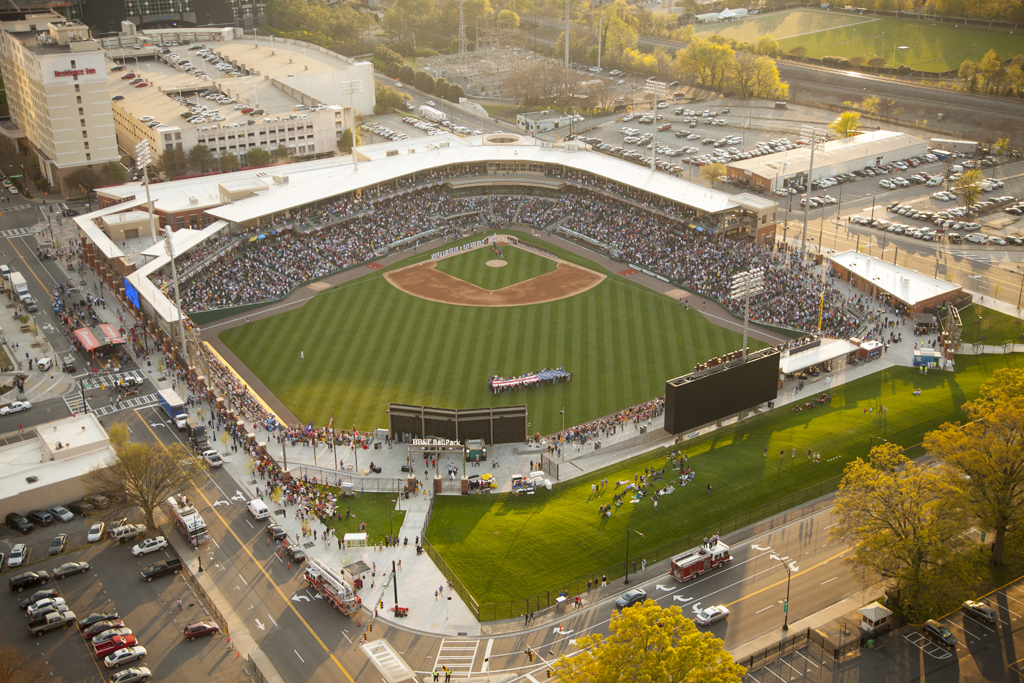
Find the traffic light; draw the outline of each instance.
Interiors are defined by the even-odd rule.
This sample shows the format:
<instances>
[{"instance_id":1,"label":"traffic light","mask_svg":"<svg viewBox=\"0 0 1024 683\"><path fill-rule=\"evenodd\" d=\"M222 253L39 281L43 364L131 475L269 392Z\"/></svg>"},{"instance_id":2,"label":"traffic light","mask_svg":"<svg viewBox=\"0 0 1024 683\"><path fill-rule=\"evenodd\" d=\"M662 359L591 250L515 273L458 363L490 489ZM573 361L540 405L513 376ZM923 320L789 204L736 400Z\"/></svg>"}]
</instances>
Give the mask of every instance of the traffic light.
<instances>
[{"instance_id":1,"label":"traffic light","mask_svg":"<svg viewBox=\"0 0 1024 683\"><path fill-rule=\"evenodd\" d=\"M379 608L383 609L384 607L382 598L379 602Z\"/></svg>"},{"instance_id":2,"label":"traffic light","mask_svg":"<svg viewBox=\"0 0 1024 683\"><path fill-rule=\"evenodd\" d=\"M369 624L368 625L367 630L372 633L372 623L371 623Z\"/></svg>"},{"instance_id":3,"label":"traffic light","mask_svg":"<svg viewBox=\"0 0 1024 683\"><path fill-rule=\"evenodd\" d=\"M534 660L534 653L532 650L528 650L529 660L532 663Z\"/></svg>"},{"instance_id":4,"label":"traffic light","mask_svg":"<svg viewBox=\"0 0 1024 683\"><path fill-rule=\"evenodd\" d=\"M552 673L551 669L547 669L546 672L546 678L551 678Z\"/></svg>"}]
</instances>

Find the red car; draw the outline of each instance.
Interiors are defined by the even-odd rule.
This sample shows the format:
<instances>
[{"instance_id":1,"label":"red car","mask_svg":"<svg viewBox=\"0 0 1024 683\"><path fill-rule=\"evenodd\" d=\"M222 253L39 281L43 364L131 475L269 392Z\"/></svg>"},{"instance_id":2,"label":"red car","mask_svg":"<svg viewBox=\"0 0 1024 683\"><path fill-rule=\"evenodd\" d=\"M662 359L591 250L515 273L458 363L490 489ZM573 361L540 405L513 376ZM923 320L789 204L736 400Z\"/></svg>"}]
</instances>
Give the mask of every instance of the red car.
<instances>
[{"instance_id":1,"label":"red car","mask_svg":"<svg viewBox=\"0 0 1024 683\"><path fill-rule=\"evenodd\" d=\"M149 87L148 86L149 84L145 82L143 82L135 85L134 87L139 88Z\"/></svg>"},{"instance_id":2,"label":"red car","mask_svg":"<svg viewBox=\"0 0 1024 683\"><path fill-rule=\"evenodd\" d=\"M94 646L96 657L101 659L115 651L123 648L132 647L138 644L134 635L126 635L124 636L116 636L105 642Z\"/></svg>"},{"instance_id":3,"label":"red car","mask_svg":"<svg viewBox=\"0 0 1024 683\"><path fill-rule=\"evenodd\" d=\"M127 73L121 77L121 80L130 80L136 77L136 73Z\"/></svg>"},{"instance_id":4,"label":"red car","mask_svg":"<svg viewBox=\"0 0 1024 683\"><path fill-rule=\"evenodd\" d=\"M255 109L251 107L247 107L240 110L242 114L247 114L251 113L256 110Z\"/></svg>"},{"instance_id":5,"label":"red car","mask_svg":"<svg viewBox=\"0 0 1024 683\"><path fill-rule=\"evenodd\" d=\"M195 622L185 627L183 631L183 635L187 640L192 641L197 637L219 633L219 626L215 623L211 621L209 622Z\"/></svg>"}]
</instances>

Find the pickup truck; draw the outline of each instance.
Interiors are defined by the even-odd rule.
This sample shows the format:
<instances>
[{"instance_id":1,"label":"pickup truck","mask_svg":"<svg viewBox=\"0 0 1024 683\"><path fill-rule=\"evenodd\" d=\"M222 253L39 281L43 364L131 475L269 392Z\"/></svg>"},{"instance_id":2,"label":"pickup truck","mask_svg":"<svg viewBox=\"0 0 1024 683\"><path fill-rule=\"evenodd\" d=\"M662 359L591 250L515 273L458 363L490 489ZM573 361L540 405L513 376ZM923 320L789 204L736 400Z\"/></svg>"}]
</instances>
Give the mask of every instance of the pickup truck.
<instances>
[{"instance_id":1,"label":"pickup truck","mask_svg":"<svg viewBox=\"0 0 1024 683\"><path fill-rule=\"evenodd\" d=\"M115 636L107 641L94 645L95 656L99 659L103 659L108 655L121 649L129 647L133 647L138 644L135 636L131 634Z\"/></svg>"},{"instance_id":2,"label":"pickup truck","mask_svg":"<svg viewBox=\"0 0 1024 683\"><path fill-rule=\"evenodd\" d=\"M40 636L49 631L68 626L75 623L76 617L74 612L68 611L63 612L54 612L46 615L45 621L40 621L38 624L32 625L28 628L30 634Z\"/></svg>"},{"instance_id":3,"label":"pickup truck","mask_svg":"<svg viewBox=\"0 0 1024 683\"><path fill-rule=\"evenodd\" d=\"M158 577L168 573L178 574L183 567L183 561L177 558L161 561L147 567L140 572L143 580L149 582Z\"/></svg>"}]
</instances>

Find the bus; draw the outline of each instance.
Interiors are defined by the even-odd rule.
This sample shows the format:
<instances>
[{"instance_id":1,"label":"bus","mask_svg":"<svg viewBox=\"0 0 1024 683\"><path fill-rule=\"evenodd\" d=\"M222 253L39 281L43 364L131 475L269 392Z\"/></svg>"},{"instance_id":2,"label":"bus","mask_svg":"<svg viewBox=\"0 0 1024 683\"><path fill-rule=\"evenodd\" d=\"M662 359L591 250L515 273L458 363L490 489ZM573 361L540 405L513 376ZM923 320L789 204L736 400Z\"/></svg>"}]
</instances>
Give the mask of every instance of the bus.
<instances>
[{"instance_id":1,"label":"bus","mask_svg":"<svg viewBox=\"0 0 1024 683\"><path fill-rule=\"evenodd\" d=\"M177 527L191 545L197 547L210 539L207 527L201 516L184 493L168 498L168 504L173 518Z\"/></svg>"}]
</instances>

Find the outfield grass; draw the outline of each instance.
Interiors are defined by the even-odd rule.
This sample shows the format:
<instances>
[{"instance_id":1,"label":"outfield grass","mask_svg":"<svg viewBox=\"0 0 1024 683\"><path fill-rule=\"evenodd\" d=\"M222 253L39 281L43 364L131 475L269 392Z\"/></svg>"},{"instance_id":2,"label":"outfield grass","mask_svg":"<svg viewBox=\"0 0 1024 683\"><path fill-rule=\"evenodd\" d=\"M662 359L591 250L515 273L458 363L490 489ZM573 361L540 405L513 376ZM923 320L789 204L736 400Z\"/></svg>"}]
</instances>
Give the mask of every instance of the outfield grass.
<instances>
[{"instance_id":1,"label":"outfield grass","mask_svg":"<svg viewBox=\"0 0 1024 683\"><path fill-rule=\"evenodd\" d=\"M435 266L438 270L487 290L497 290L556 270L558 264L550 259L505 244L501 249L503 259L508 263L505 267L487 267L487 261L500 258L487 247L481 248L463 254L439 260Z\"/></svg>"},{"instance_id":2,"label":"outfield grass","mask_svg":"<svg viewBox=\"0 0 1024 683\"><path fill-rule=\"evenodd\" d=\"M1024 38L1020 34L981 28L929 23L924 21L872 17L868 15L805 9L753 16L740 21L706 25L695 30L702 37L717 34L737 41L752 43L764 35L770 35L777 39L784 52L798 46L806 47L810 58L834 57L884 57L890 66L904 64L918 70L942 72L957 69L965 59L981 60L989 49L994 49L1005 61L1024 51Z\"/></svg>"},{"instance_id":3,"label":"outfield grass","mask_svg":"<svg viewBox=\"0 0 1024 683\"><path fill-rule=\"evenodd\" d=\"M474 308L429 302L400 292L375 273L320 294L299 309L221 332L220 338L303 423L326 424L333 411L337 423L363 430L387 426L386 408L389 401L443 407L470 408L527 403L533 432L550 433L560 429L563 406L566 425L577 424L662 395L666 379L690 372L696 363L740 347L741 335L710 324L695 310L686 311L675 302L614 274L584 294L545 304L502 308ZM492 394L486 386L489 374L510 376L561 365L574 374L573 381L512 393ZM581 257L553 248L558 256L601 272L608 272ZM395 267L430 258L424 254L401 262Z\"/></svg>"},{"instance_id":4,"label":"outfield grass","mask_svg":"<svg viewBox=\"0 0 1024 683\"><path fill-rule=\"evenodd\" d=\"M921 442L926 432L962 417L960 405L977 396L981 385L998 367L1024 367L1024 354L957 358L958 372L921 374L914 368L892 368L834 389L830 405L796 413L784 407L685 444L690 464L697 474L692 484L662 498L656 513L649 499L615 508L610 518L598 518L598 505L611 502L619 479L632 481L635 474L666 465L664 448L562 484L533 496L516 498L510 494L436 498L427 537L479 604L504 604L567 587L577 591L575 579L607 571L611 579L622 575L626 526L643 532L644 537L631 537L630 557L639 560L649 551L691 533L712 533L716 524L841 474L849 461L868 452L871 437L881 437L908 448ZM606 491L592 495L591 485L606 477L611 483ZM820 465L807 461L808 448L823 454ZM711 496L705 495L708 482L714 487ZM924 391L919 397L911 394L918 387ZM770 457L761 455L767 446Z\"/></svg>"},{"instance_id":5,"label":"outfield grass","mask_svg":"<svg viewBox=\"0 0 1024 683\"><path fill-rule=\"evenodd\" d=\"M397 534L400 530L406 513L395 509L397 493L388 494L360 493L353 497L340 497L340 490L333 487L326 487L338 496L337 509L344 519L331 518L327 523L337 538L343 538L345 533L358 533L360 522L365 522L370 544L383 543L385 536ZM350 510L352 517L345 517L346 509Z\"/></svg>"},{"instance_id":6,"label":"outfield grass","mask_svg":"<svg viewBox=\"0 0 1024 683\"><path fill-rule=\"evenodd\" d=\"M1024 320L978 305L974 304L961 312L961 321L963 325L961 341L965 343L973 343L983 340L988 345L998 345L1004 342L1023 343L1022 334L1024 330Z\"/></svg>"}]
</instances>

